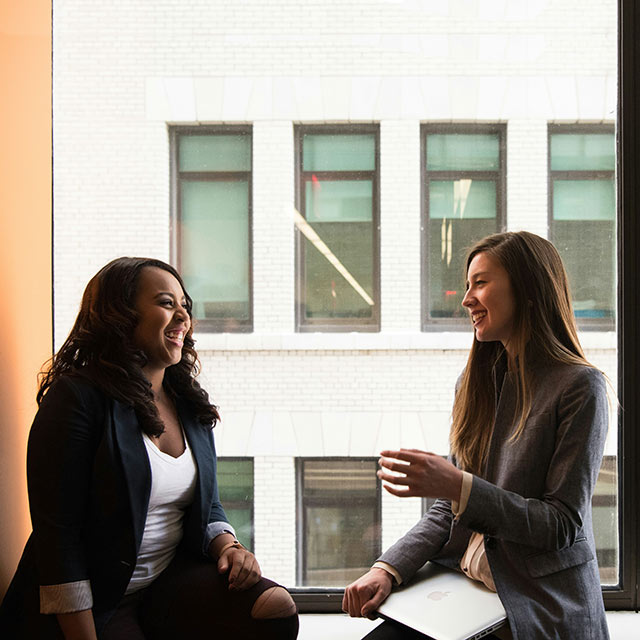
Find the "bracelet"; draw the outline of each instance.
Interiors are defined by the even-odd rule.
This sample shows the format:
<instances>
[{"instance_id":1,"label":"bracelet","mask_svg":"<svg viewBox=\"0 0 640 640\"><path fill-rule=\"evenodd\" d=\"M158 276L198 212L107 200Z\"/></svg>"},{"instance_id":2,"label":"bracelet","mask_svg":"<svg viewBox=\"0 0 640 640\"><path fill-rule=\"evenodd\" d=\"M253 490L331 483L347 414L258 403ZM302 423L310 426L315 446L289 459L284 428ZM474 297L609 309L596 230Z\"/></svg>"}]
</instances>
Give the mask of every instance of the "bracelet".
<instances>
[{"instance_id":1,"label":"bracelet","mask_svg":"<svg viewBox=\"0 0 640 640\"><path fill-rule=\"evenodd\" d=\"M239 549L244 549L243 545L236 539L233 540L233 541L226 544L220 549L218 553L218 557L220 558L224 552L228 549L232 547Z\"/></svg>"}]
</instances>

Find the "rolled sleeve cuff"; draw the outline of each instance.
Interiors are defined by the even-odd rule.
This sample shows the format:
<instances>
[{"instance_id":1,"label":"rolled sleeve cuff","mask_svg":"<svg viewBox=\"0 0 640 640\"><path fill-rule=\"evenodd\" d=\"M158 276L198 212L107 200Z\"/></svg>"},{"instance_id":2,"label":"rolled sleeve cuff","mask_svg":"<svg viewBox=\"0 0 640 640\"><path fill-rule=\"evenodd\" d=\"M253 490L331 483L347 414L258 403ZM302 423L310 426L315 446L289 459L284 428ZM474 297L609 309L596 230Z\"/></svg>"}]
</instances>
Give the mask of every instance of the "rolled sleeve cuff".
<instances>
[{"instance_id":1,"label":"rolled sleeve cuff","mask_svg":"<svg viewBox=\"0 0 640 640\"><path fill-rule=\"evenodd\" d=\"M54 614L69 613L91 609L93 606L93 600L90 582L89 580L85 580L75 582L52 585L40 585L40 613L45 614Z\"/></svg>"},{"instance_id":2,"label":"rolled sleeve cuff","mask_svg":"<svg viewBox=\"0 0 640 640\"><path fill-rule=\"evenodd\" d=\"M208 555L208 551L211 541L219 535L225 533L229 533L237 538L235 530L228 522L219 521L217 522L213 522L208 524L205 535L203 551L205 555Z\"/></svg>"},{"instance_id":3,"label":"rolled sleeve cuff","mask_svg":"<svg viewBox=\"0 0 640 640\"><path fill-rule=\"evenodd\" d=\"M373 564L372 568L379 568L384 570L390 574L395 580L398 585L402 583L402 579L399 573L394 567L383 561L377 561Z\"/></svg>"},{"instance_id":4,"label":"rolled sleeve cuff","mask_svg":"<svg viewBox=\"0 0 640 640\"><path fill-rule=\"evenodd\" d=\"M464 512L467 506L473 482L473 475L463 470L462 486L459 501L452 501L451 506L452 511L456 519Z\"/></svg>"}]
</instances>

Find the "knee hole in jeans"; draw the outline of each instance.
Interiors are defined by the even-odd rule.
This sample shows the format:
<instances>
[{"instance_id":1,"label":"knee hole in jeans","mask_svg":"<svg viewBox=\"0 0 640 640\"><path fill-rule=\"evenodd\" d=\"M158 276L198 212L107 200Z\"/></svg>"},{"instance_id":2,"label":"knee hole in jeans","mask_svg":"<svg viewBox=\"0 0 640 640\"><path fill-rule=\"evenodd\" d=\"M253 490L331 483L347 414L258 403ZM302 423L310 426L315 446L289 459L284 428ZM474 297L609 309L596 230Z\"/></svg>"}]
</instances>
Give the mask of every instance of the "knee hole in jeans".
<instances>
[{"instance_id":1,"label":"knee hole in jeans","mask_svg":"<svg viewBox=\"0 0 640 640\"><path fill-rule=\"evenodd\" d=\"M257 619L269 619L289 617L296 613L296 605L288 592L282 587L271 587L262 593L257 599L252 608L251 613L252 618Z\"/></svg>"}]
</instances>

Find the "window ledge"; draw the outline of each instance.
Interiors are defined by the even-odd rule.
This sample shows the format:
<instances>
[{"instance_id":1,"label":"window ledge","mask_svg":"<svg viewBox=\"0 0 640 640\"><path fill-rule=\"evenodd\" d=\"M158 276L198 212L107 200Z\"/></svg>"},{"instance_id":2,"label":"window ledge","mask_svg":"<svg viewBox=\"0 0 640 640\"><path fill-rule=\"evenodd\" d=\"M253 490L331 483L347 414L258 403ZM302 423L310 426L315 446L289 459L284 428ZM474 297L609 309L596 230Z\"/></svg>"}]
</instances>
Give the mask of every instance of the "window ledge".
<instances>
[{"instance_id":1,"label":"window ledge","mask_svg":"<svg viewBox=\"0 0 640 640\"><path fill-rule=\"evenodd\" d=\"M466 351L471 347L472 336L470 331L458 332L406 332L402 333L386 332L374 333L255 333L246 334L234 333L195 333L196 347L199 352L212 351L392 351L423 350L427 351L456 350ZM582 345L586 350L599 349L617 349L617 338L615 332L601 332L587 331L579 334Z\"/></svg>"}]
</instances>

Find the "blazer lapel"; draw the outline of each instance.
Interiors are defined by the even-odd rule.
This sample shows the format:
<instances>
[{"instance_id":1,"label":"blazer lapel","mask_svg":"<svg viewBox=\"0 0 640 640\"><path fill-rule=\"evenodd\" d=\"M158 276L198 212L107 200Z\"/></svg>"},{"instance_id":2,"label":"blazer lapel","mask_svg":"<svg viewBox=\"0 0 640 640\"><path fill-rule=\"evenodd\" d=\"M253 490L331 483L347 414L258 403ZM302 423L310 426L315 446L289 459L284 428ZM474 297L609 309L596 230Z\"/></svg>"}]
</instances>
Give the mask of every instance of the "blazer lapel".
<instances>
[{"instance_id":1,"label":"blazer lapel","mask_svg":"<svg viewBox=\"0 0 640 640\"><path fill-rule=\"evenodd\" d=\"M114 400L113 405L113 418L115 437L123 467L130 503L133 528L136 544L136 553L140 546L144 530L151 488L151 469L141 430L134 409Z\"/></svg>"},{"instance_id":2,"label":"blazer lapel","mask_svg":"<svg viewBox=\"0 0 640 640\"><path fill-rule=\"evenodd\" d=\"M214 451L210 440L212 436L208 430L196 421L191 413L182 401L178 398L177 405L178 413L188 442L196 462L198 470L197 490L194 499L194 507L198 506L202 527L207 525L210 509L213 499L213 493L215 486L215 462Z\"/></svg>"}]
</instances>

